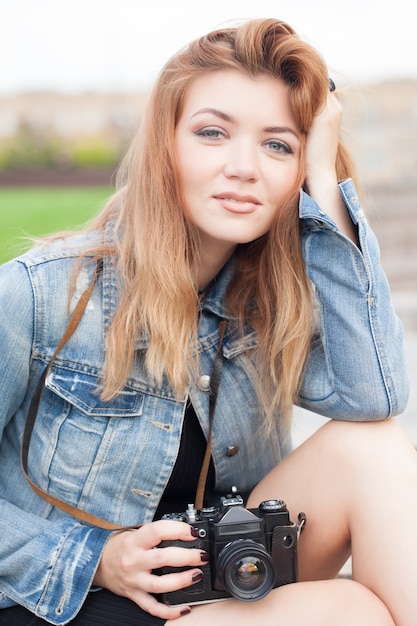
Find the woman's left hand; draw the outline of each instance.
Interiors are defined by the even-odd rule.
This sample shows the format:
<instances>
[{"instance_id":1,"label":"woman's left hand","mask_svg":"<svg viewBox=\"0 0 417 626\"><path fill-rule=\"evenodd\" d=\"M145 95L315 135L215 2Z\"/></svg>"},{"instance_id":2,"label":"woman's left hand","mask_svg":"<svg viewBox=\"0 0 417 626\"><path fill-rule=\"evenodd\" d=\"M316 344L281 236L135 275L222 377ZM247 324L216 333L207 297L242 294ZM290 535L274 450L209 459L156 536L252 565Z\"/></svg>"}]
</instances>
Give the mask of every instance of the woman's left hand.
<instances>
[{"instance_id":1,"label":"woman's left hand","mask_svg":"<svg viewBox=\"0 0 417 626\"><path fill-rule=\"evenodd\" d=\"M307 136L305 160L306 170L304 186L305 191L316 201L322 211L328 215L336 224L340 230L355 243L357 243L357 234L339 190L336 162L340 137L340 132L343 110L339 101L333 93L329 92L326 101L316 115Z\"/></svg>"},{"instance_id":2,"label":"woman's left hand","mask_svg":"<svg viewBox=\"0 0 417 626\"><path fill-rule=\"evenodd\" d=\"M325 103L316 115L307 136L306 155L306 172L305 183L309 193L318 185L322 185L330 181L337 184L336 163L336 159L340 134L341 123L343 110L341 105L334 93L329 92Z\"/></svg>"}]
</instances>

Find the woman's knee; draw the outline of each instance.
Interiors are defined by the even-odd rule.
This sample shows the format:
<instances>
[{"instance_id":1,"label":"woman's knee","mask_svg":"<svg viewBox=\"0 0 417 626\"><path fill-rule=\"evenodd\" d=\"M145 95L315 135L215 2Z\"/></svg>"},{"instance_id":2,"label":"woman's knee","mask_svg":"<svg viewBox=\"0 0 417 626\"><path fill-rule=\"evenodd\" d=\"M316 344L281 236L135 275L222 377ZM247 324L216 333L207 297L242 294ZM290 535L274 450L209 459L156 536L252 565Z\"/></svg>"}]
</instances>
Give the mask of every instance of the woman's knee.
<instances>
[{"instance_id":1,"label":"woman's knee","mask_svg":"<svg viewBox=\"0 0 417 626\"><path fill-rule=\"evenodd\" d=\"M398 466L397 460L401 460L400 467L406 459L410 459L412 466L417 469L417 455L409 437L396 419L392 418L386 420L367 422L352 422L331 420L318 430L312 437L312 443L317 438L317 447L324 463L326 458L337 466L342 462L347 466L353 461L356 467L363 462L368 468L372 462L382 461L384 465L390 460Z\"/></svg>"},{"instance_id":2,"label":"woman's knee","mask_svg":"<svg viewBox=\"0 0 417 626\"><path fill-rule=\"evenodd\" d=\"M297 618L294 623L301 624L307 623L316 625L324 626L337 624L339 626L395 626L388 609L378 597L366 587L350 579L335 579L330 580L300 583L291 586L294 597L288 596L288 612L294 611ZM296 603L300 605L299 611L294 608ZM290 618L289 623L293 623Z\"/></svg>"},{"instance_id":3,"label":"woman's knee","mask_svg":"<svg viewBox=\"0 0 417 626\"><path fill-rule=\"evenodd\" d=\"M338 626L395 626L392 618L387 608L379 598L374 593L364 586L352 580L338 579L339 580L329 581L329 585L332 584L332 589L329 588L328 595L331 599L331 605L330 609L333 614L334 624L338 624Z\"/></svg>"},{"instance_id":4,"label":"woman's knee","mask_svg":"<svg viewBox=\"0 0 417 626\"><path fill-rule=\"evenodd\" d=\"M379 422L351 422L330 420L290 454L287 458L276 466L253 491L249 500L249 506L257 506L265 493L272 494L279 491L291 501L294 491L305 496L305 492L319 494L324 487L333 491L335 496L342 493L345 484L350 488L357 477L363 478L365 468L367 475L369 467L386 467L387 458L391 459L398 469L402 466L404 455L410 454L411 464L417 469L417 455L401 426L393 420L386 420Z\"/></svg>"}]
</instances>

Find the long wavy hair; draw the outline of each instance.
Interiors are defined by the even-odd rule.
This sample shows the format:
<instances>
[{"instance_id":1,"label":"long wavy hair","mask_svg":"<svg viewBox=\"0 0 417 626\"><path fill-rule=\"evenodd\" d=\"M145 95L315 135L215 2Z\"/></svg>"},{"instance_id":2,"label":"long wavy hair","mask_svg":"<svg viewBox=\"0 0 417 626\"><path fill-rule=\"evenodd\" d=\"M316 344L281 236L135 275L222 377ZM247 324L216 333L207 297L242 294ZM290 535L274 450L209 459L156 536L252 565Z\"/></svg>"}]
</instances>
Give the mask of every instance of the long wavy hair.
<instances>
[{"instance_id":1,"label":"long wavy hair","mask_svg":"<svg viewBox=\"0 0 417 626\"><path fill-rule=\"evenodd\" d=\"M301 138L301 165L297 182L269 232L255 241L238 247L236 274L228 289L227 306L242 327L248 323L257 331L259 342L255 357L259 400L268 424L280 414L287 423L300 385L310 345L313 325L313 306L311 289L301 251L298 209L299 193L304 181L304 159L305 139L316 112L325 101L329 87L327 68L319 53L300 38L288 24L274 19L256 19L234 27L214 31L194 41L170 59L161 72L152 91L142 123L121 164L118 179L118 189L90 228L103 229L109 221L114 222L116 236L111 247L94 250L96 256L113 255L120 280L120 300L116 314L108 333L102 395L107 399L117 394L127 379L133 363L138 332L145 333L149 341L145 361L150 376L158 382L165 375L179 397L183 397L192 376L197 370L195 351L199 307L196 275L199 262L199 238L195 227L187 220L174 151L174 132L188 91L193 81L209 72L229 70L241 72L251 77L266 75L284 81L288 89L292 108ZM337 159L337 173L340 180L353 175L353 164L341 141Z\"/></svg>"}]
</instances>

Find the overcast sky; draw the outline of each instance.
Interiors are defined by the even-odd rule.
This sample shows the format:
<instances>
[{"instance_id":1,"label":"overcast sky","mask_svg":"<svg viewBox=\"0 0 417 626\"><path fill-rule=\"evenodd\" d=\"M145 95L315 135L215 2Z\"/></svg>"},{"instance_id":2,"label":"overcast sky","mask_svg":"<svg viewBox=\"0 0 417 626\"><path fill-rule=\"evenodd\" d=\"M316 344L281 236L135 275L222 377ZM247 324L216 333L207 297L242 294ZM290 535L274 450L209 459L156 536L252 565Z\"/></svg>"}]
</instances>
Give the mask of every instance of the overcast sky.
<instances>
[{"instance_id":1,"label":"overcast sky","mask_svg":"<svg viewBox=\"0 0 417 626\"><path fill-rule=\"evenodd\" d=\"M273 17L287 20L302 37L320 50L337 82L362 84L401 78L417 78L417 33L415 19L415 0L148 0L0 0L0 96L18 92L50 90L69 92L92 91L141 91L149 88L159 70L171 54L196 37L234 20L261 17Z\"/></svg>"}]
</instances>

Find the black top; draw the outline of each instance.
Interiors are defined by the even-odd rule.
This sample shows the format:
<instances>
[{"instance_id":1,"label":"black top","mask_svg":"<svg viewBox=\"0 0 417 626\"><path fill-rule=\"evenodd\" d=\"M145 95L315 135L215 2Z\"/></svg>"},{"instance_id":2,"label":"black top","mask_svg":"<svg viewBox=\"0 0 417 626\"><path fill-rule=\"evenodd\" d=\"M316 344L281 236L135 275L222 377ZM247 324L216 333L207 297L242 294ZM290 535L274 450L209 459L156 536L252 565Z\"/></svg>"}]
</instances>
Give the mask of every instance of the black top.
<instances>
[{"instance_id":1,"label":"black top","mask_svg":"<svg viewBox=\"0 0 417 626\"><path fill-rule=\"evenodd\" d=\"M207 442L191 402L188 402L185 414L178 455L172 473L154 517L157 521L164 513L184 512L190 502L194 504L200 472L206 449ZM206 485L206 495L208 496L214 492L215 478L214 466L211 460Z\"/></svg>"}]
</instances>

